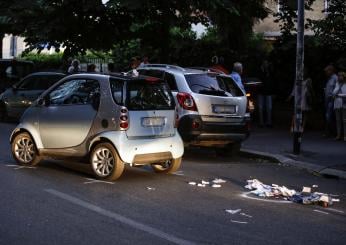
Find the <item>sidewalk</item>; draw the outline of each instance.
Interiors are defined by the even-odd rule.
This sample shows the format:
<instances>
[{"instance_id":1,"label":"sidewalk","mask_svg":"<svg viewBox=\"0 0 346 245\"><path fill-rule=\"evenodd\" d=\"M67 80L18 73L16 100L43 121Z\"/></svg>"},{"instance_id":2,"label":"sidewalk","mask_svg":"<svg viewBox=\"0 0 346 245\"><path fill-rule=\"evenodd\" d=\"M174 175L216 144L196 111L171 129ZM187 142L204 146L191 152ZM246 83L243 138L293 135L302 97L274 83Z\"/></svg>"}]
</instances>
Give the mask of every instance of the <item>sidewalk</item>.
<instances>
[{"instance_id":1,"label":"sidewalk","mask_svg":"<svg viewBox=\"0 0 346 245\"><path fill-rule=\"evenodd\" d=\"M264 128L254 128L248 140L243 143L242 151L246 153L252 153L274 158L279 161L321 173L335 175L346 178L346 142L336 140L322 137L322 132L314 131L309 131L303 134L301 149L301 154L297 156L293 154L293 139L289 130Z\"/></svg>"}]
</instances>

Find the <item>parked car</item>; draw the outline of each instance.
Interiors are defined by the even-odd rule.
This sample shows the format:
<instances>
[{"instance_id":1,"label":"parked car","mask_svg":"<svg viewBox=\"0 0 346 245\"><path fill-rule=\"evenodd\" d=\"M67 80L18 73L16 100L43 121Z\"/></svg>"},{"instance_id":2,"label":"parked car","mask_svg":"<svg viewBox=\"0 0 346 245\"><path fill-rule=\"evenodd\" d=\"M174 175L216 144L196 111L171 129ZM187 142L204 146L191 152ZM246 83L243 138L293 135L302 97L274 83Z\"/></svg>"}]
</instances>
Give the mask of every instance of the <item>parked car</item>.
<instances>
[{"instance_id":1,"label":"parked car","mask_svg":"<svg viewBox=\"0 0 346 245\"><path fill-rule=\"evenodd\" d=\"M66 75L62 73L48 72L37 72L29 75L3 92L0 96L0 121L4 121L8 118L19 119L24 112L43 92Z\"/></svg>"},{"instance_id":2,"label":"parked car","mask_svg":"<svg viewBox=\"0 0 346 245\"><path fill-rule=\"evenodd\" d=\"M178 130L182 137L187 147L191 145L215 147L219 152L236 154L240 149L241 142L247 138L249 134L249 123L250 115L247 109L247 101L246 94L237 85L232 78L223 74L196 69L192 69L169 65L157 64L149 64L138 69L139 74L161 78L168 83L177 103L178 119Z\"/></svg>"},{"instance_id":3,"label":"parked car","mask_svg":"<svg viewBox=\"0 0 346 245\"><path fill-rule=\"evenodd\" d=\"M167 84L160 79L147 77L130 77L121 75L87 74L76 74L64 78L41 95L37 101L24 113L20 123L13 132L10 139L13 156L18 163L24 165L36 165L43 157L53 157L59 159L71 158L82 159L89 158L92 170L97 178L111 180L119 178L123 171L125 164L135 167L150 165L156 172L165 173L171 173L177 170L180 166L184 148L183 143L175 127L175 102Z\"/></svg>"},{"instance_id":4,"label":"parked car","mask_svg":"<svg viewBox=\"0 0 346 245\"><path fill-rule=\"evenodd\" d=\"M10 87L21 79L23 78L34 71L34 66L33 62L29 61L20 60L12 59L0 59L0 93L4 91L5 89Z\"/></svg>"}]
</instances>

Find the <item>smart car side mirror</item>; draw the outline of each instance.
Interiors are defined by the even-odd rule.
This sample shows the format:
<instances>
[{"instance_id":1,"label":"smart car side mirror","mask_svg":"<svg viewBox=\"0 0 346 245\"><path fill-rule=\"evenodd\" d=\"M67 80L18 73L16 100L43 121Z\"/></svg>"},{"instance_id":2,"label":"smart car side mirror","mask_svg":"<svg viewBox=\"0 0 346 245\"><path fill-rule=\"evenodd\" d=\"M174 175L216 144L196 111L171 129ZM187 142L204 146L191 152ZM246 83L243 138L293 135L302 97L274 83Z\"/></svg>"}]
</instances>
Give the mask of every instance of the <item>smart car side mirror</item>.
<instances>
[{"instance_id":1,"label":"smart car side mirror","mask_svg":"<svg viewBox=\"0 0 346 245\"><path fill-rule=\"evenodd\" d=\"M40 106L48 106L50 102L49 97L45 96L46 97L40 97L37 101L37 105Z\"/></svg>"}]
</instances>

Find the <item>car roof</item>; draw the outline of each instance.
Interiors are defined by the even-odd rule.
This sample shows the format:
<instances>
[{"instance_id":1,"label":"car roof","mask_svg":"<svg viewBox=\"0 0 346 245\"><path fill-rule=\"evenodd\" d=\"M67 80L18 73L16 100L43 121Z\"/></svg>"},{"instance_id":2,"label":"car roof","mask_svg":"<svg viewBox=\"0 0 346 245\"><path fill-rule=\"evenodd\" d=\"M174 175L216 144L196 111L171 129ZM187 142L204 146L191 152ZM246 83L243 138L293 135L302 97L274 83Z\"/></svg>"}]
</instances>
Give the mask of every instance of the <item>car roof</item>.
<instances>
[{"instance_id":1,"label":"car roof","mask_svg":"<svg viewBox=\"0 0 346 245\"><path fill-rule=\"evenodd\" d=\"M124 80L129 81L148 80L161 80L161 79L154 77L147 76L141 75L136 76L130 75L128 74L130 73L108 73L90 72L79 72L81 73L77 73L69 75L69 77L73 78L74 77L89 77L94 78L96 79L101 77L108 78L112 78Z\"/></svg>"},{"instance_id":2,"label":"car roof","mask_svg":"<svg viewBox=\"0 0 346 245\"><path fill-rule=\"evenodd\" d=\"M195 74L202 74L211 73L209 72L204 70L198 69L188 68L184 68L179 66L166 64L147 64L140 67L138 68L141 69L145 69L150 70L154 69L157 70L168 71L172 73L179 73L184 75Z\"/></svg>"},{"instance_id":3,"label":"car roof","mask_svg":"<svg viewBox=\"0 0 346 245\"><path fill-rule=\"evenodd\" d=\"M58 75L62 76L66 76L66 74L57 72L36 72L28 74L28 76L52 76L50 75L58 76Z\"/></svg>"}]
</instances>

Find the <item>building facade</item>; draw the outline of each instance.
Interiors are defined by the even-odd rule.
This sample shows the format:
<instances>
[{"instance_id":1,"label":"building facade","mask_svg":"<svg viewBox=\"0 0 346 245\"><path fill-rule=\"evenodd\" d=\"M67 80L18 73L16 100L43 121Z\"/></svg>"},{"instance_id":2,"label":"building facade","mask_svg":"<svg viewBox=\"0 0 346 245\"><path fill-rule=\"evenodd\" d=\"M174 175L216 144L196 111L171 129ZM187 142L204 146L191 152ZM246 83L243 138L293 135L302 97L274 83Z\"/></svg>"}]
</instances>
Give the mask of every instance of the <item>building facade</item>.
<instances>
[{"instance_id":1,"label":"building facade","mask_svg":"<svg viewBox=\"0 0 346 245\"><path fill-rule=\"evenodd\" d=\"M297 0L267 0L265 4L270 11L271 12L268 17L263 20L257 22L254 27L254 33L263 33L264 38L268 40L274 40L281 35L280 30L279 23L274 22L275 19L274 14L279 12L283 1L287 1L291 2L292 6L296 6ZM327 10L328 6L328 0L316 0L312 6L313 11L305 11L305 19L311 19L315 20L324 18L326 14L322 11ZM306 29L306 35L313 35L312 31Z\"/></svg>"}]
</instances>

